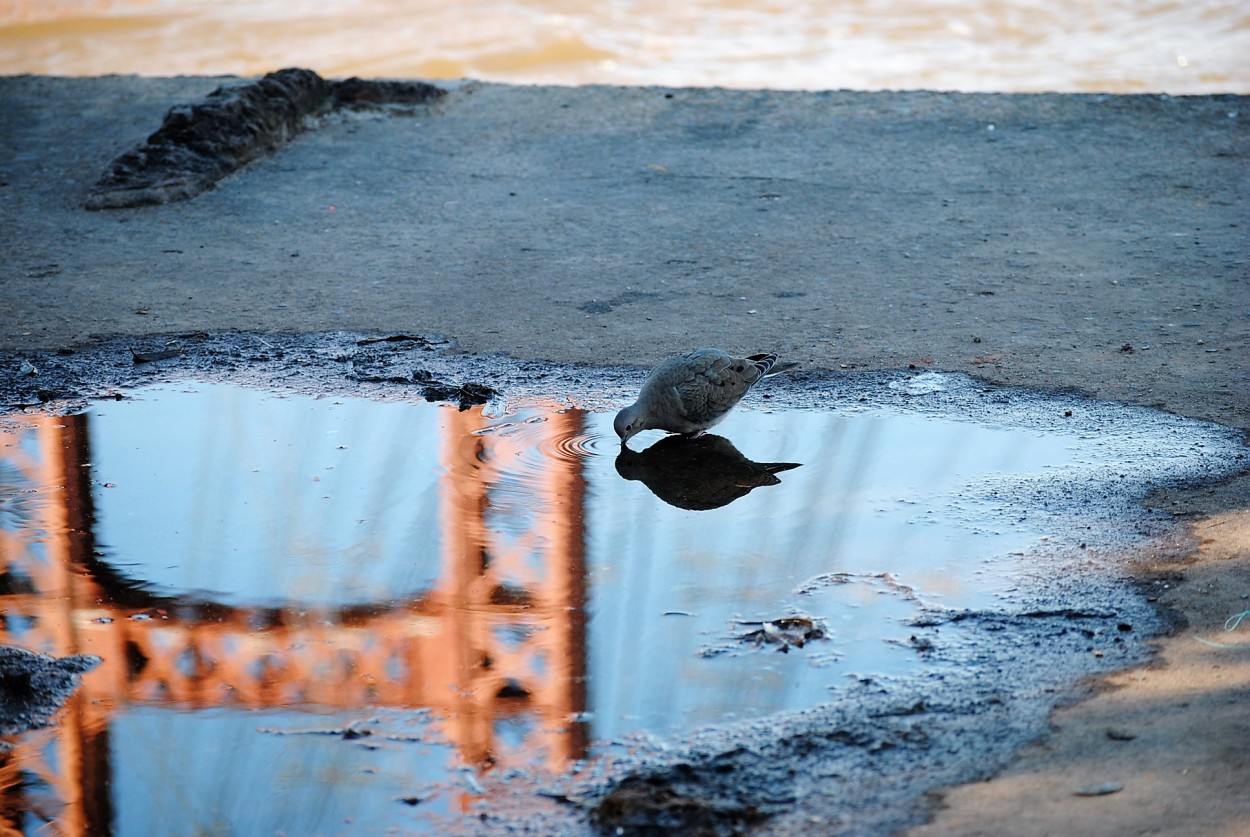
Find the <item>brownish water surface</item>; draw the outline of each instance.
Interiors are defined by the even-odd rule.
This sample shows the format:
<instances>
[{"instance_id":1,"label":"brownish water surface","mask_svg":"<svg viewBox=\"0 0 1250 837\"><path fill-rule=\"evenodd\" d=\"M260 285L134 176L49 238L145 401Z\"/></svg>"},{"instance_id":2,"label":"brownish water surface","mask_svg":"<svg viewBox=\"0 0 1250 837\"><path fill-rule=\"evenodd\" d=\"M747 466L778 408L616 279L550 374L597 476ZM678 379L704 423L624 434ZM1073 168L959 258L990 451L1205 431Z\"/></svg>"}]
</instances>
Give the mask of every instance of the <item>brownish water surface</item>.
<instances>
[{"instance_id":1,"label":"brownish water surface","mask_svg":"<svg viewBox=\"0 0 1250 837\"><path fill-rule=\"evenodd\" d=\"M696 2L531 0L455 3L421 0L332 2L303 0L0 0L0 73L173 75L258 74L287 66L305 66L328 76L465 77L520 83L757 87L792 89L927 89L981 91L1250 93L1250 10L1239 0L1107 0L1026 0L1019 2L940 0L847 0L791 3L772 0L700 0Z\"/></svg>"}]
</instances>

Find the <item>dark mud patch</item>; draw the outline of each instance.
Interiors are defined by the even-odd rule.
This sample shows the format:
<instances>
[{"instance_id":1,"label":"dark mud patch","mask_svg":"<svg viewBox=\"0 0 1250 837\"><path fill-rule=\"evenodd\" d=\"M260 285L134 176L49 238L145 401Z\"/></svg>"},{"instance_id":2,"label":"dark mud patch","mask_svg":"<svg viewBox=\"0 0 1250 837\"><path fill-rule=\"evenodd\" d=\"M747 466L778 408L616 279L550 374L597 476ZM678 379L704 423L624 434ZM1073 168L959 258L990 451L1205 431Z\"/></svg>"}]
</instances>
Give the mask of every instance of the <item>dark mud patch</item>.
<instances>
[{"instance_id":1,"label":"dark mud patch","mask_svg":"<svg viewBox=\"0 0 1250 837\"><path fill-rule=\"evenodd\" d=\"M144 141L112 161L83 204L89 210L135 207L188 199L213 186L221 178L273 150L310 126L314 119L337 109L410 109L437 101L447 91L421 82L380 81L355 78L338 81L328 81L309 69L289 68L270 73L255 82L218 87L201 102L175 106L168 111L161 126Z\"/></svg>"},{"instance_id":2,"label":"dark mud patch","mask_svg":"<svg viewBox=\"0 0 1250 837\"><path fill-rule=\"evenodd\" d=\"M64 704L78 686L81 675L96 667L101 658L89 655L72 655L59 659L10 646L0 645L0 736L11 736L48 725L52 717ZM0 740L0 753L9 746Z\"/></svg>"},{"instance_id":3,"label":"dark mud patch","mask_svg":"<svg viewBox=\"0 0 1250 837\"><path fill-rule=\"evenodd\" d=\"M742 833L767 817L768 813L732 792L723 795L709 794L707 783L701 780L696 771L684 765L667 775L632 776L623 781L595 805L591 813L591 821L602 833L627 835L656 834L682 834L712 837Z\"/></svg>"}]
</instances>

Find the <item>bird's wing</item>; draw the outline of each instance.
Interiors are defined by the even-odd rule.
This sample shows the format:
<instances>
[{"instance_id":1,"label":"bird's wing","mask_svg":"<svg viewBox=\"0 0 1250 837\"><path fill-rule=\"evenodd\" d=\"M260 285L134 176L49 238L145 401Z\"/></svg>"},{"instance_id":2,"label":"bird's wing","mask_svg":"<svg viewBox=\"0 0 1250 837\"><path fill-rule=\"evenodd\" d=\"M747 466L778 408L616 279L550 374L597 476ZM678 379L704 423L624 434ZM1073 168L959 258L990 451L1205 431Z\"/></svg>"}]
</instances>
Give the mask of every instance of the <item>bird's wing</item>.
<instances>
[{"instance_id":1,"label":"bird's wing","mask_svg":"<svg viewBox=\"0 0 1250 837\"><path fill-rule=\"evenodd\" d=\"M761 368L750 360L732 357L723 353L712 354L696 353L686 357L687 363L683 364L683 374L676 379L674 385L688 420L700 424L705 424L716 420L732 409L749 389L762 375Z\"/></svg>"}]
</instances>

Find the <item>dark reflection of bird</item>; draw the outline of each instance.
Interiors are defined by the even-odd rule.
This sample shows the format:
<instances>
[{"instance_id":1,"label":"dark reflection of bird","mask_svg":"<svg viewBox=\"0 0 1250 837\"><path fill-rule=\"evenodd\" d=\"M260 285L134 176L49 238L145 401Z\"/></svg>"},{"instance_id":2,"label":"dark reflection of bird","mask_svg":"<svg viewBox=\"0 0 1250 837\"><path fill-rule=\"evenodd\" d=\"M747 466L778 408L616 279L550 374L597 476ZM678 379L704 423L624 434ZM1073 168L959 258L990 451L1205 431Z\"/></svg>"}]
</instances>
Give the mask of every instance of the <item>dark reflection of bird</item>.
<instances>
[{"instance_id":1,"label":"dark reflection of bird","mask_svg":"<svg viewBox=\"0 0 1250 837\"><path fill-rule=\"evenodd\" d=\"M660 499L676 507L691 510L706 510L720 507L744 496L757 487L778 484L780 480L775 473L799 467L800 463L762 463L749 460L726 438L715 435L705 435L695 438L671 435L639 453L622 446L615 463L618 472L624 479L641 481Z\"/></svg>"},{"instance_id":2,"label":"dark reflection of bird","mask_svg":"<svg viewBox=\"0 0 1250 837\"><path fill-rule=\"evenodd\" d=\"M779 363L775 353L759 354L738 358L718 349L704 348L683 356L668 358L655 367L644 382L636 402L620 411L615 418L614 427L623 444L642 430L656 429L693 436L698 436L719 422L737 404L750 388L763 379L797 367L798 363Z\"/></svg>"}]
</instances>

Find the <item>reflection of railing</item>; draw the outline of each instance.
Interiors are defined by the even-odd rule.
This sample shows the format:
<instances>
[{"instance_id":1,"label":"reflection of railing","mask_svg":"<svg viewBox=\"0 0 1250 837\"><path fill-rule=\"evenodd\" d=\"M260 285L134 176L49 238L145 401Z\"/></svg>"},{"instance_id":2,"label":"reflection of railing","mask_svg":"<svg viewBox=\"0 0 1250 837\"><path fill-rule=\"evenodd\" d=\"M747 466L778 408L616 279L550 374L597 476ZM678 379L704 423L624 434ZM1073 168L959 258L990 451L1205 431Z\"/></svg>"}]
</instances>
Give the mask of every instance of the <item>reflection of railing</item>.
<instances>
[{"instance_id":1,"label":"reflection of railing","mask_svg":"<svg viewBox=\"0 0 1250 837\"><path fill-rule=\"evenodd\" d=\"M505 434L474 435L485 425L479 409L451 414L443 426L442 571L435 587L417 599L365 610L249 609L155 597L127 583L94 557L87 416L30 419L37 446L19 445L17 434L1 438L3 464L37 495L38 519L23 521L16 530L0 529L0 559L11 582L0 600L6 617L0 641L51 654L92 653L103 658L61 716L55 771L42 761L36 737L27 736L0 765L0 821L30 807L31 800L20 801L19 769L39 773L58 798L56 820L60 833L75 834L108 828L108 720L117 707L129 703L175 704L183 708L314 706L343 709L371 706L426 707L466 762L481 767L532 760L540 752L553 768L585 755L585 726L573 720L585 707L583 478L577 460L551 457L523 496L529 532L509 540L487 524L499 464L517 452ZM494 733L496 719L525 714L534 720L520 753L502 752ZM581 433L581 414L570 412L550 417L542 426L553 442Z\"/></svg>"},{"instance_id":2,"label":"reflection of railing","mask_svg":"<svg viewBox=\"0 0 1250 837\"><path fill-rule=\"evenodd\" d=\"M18 494L38 493L39 500L24 507L35 512L13 531L0 527L0 560L10 593L0 597L5 622L0 627L0 642L22 645L30 650L59 655L74 653L75 605L83 601L71 558L76 533L82 529L75 510L87 481L80 477L88 460L80 456L85 438L82 420L42 418L33 421L37 443L33 451L20 445L22 432L0 432L0 460L15 477L15 484L4 488ZM108 823L108 801L95 792L102 785L92 768L101 752L107 752L106 730L83 715L87 702L77 694L60 716L58 733L44 732L20 740L7 755L0 755L0 792L3 796L0 820L14 834L20 833L22 811L33 810L47 820L55 817L60 834L87 834L92 823ZM31 800L24 797L23 773L34 775L50 791ZM20 637L9 637L13 626L22 628Z\"/></svg>"}]
</instances>

